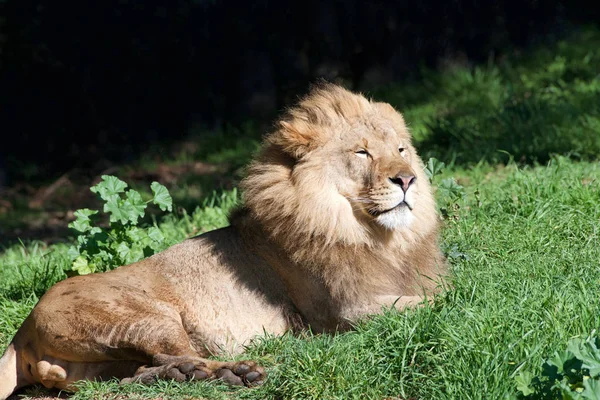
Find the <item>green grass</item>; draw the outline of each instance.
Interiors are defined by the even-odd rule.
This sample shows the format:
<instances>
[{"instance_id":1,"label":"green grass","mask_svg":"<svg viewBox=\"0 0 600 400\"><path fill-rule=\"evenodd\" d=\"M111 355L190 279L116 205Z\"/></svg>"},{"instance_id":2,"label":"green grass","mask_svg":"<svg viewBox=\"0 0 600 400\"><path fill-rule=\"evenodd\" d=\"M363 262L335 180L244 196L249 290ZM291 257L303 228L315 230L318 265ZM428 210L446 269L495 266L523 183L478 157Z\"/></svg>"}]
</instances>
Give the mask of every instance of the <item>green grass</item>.
<instances>
[{"instance_id":1,"label":"green grass","mask_svg":"<svg viewBox=\"0 0 600 400\"><path fill-rule=\"evenodd\" d=\"M445 212L442 246L450 258L453 285L430 306L400 313L390 310L358 325L354 331L338 335L301 335L259 339L242 358L253 358L267 367L270 376L262 388L236 390L216 383L179 384L165 381L151 386L118 386L115 382L83 383L74 399L103 398L139 398L350 399L491 399L514 398L517 394L515 376L522 371L540 374L542 362L574 337L586 337L600 326L600 171L600 77L600 33L590 29L554 47L492 65L430 74L422 83L372 92L378 99L387 100L404 110L422 155L436 155L449 165L433 182L442 188L445 179L454 178L464 189L463 196L453 197L440 188L437 193L439 205ZM65 245L46 246L41 242L7 248L0 256L0 346L5 347L41 294L53 283L64 278L69 265ZM236 191L211 194L193 213L181 209L159 222L169 244L227 224L226 214L239 198ZM212 146L202 148L194 157L215 162L234 163L236 168L250 156L256 134L252 133L249 138L232 144L220 136ZM26 393L35 397L44 392L34 389Z\"/></svg>"},{"instance_id":2,"label":"green grass","mask_svg":"<svg viewBox=\"0 0 600 400\"><path fill-rule=\"evenodd\" d=\"M452 258L453 288L439 298L433 307L400 313L390 311L358 326L356 331L336 336L324 335L275 338L261 341L244 356L258 360L269 367L270 377L264 387L250 390L236 390L213 384L181 384L165 382L149 387L120 387L113 383L85 383L75 399L122 394L145 397L166 396L225 398L379 398L398 396L403 398L468 399L499 398L516 393L515 374L520 370L539 371L542 361L558 348L562 348L570 337L584 337L600 325L600 304L598 299L600 247L600 164L587 162L576 162L564 157L556 157L546 166L519 167L514 164L499 168L486 164L449 171L465 187L466 195L459 203L457 217L446 221L443 240L445 248L454 248L456 255ZM5 311L0 319L0 343L4 346L35 302L35 296L22 288L28 285L46 285L60 278L61 274L35 275L34 271L47 269L48 259L66 269L61 247L46 256L46 249L33 246L30 255L20 255L15 247L2 256L3 285L0 306ZM201 209L190 220L201 218L210 214ZM168 221L164 230L184 230Z\"/></svg>"}]
</instances>

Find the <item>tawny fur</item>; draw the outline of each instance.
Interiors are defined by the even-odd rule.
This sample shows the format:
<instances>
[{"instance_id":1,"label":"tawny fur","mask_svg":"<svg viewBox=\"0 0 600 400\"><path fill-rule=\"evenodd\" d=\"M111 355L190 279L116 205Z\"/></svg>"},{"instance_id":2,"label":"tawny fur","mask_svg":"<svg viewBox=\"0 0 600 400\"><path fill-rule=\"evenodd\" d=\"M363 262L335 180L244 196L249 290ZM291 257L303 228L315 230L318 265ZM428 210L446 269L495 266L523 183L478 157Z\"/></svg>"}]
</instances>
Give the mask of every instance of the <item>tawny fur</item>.
<instances>
[{"instance_id":1,"label":"tawny fur","mask_svg":"<svg viewBox=\"0 0 600 400\"><path fill-rule=\"evenodd\" d=\"M141 262L106 273L66 279L49 290L22 325L0 362L0 400L20 387L39 382L48 387L72 389L72 382L82 379L126 378L161 354L199 360L209 377L220 368L236 369L232 363L222 363L201 358L219 352L237 353L256 336L266 332L279 335L289 330L308 328L326 332L347 329L363 315L378 313L384 305L401 308L421 302L422 296L434 294L446 272L445 261L437 245L438 219L429 183L401 115L387 104L372 101L334 85L321 85L286 113L273 132L266 137L262 150L249 167L247 178L243 180L244 204L231 217L232 226L187 240Z\"/></svg>"}]
</instances>

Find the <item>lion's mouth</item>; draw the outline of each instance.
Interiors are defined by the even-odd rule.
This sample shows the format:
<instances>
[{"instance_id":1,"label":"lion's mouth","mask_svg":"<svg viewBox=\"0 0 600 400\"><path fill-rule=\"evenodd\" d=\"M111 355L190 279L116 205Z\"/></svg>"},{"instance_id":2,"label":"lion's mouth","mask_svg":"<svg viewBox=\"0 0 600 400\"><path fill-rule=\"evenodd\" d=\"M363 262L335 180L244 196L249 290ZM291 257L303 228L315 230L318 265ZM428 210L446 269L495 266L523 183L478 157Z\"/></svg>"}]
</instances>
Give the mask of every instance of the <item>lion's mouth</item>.
<instances>
[{"instance_id":1,"label":"lion's mouth","mask_svg":"<svg viewBox=\"0 0 600 400\"><path fill-rule=\"evenodd\" d=\"M401 201L401 202L394 206L388 209L384 210L368 209L368 213L373 216L376 217L393 211L401 208L406 207L410 210L412 211L414 209L405 201Z\"/></svg>"}]
</instances>

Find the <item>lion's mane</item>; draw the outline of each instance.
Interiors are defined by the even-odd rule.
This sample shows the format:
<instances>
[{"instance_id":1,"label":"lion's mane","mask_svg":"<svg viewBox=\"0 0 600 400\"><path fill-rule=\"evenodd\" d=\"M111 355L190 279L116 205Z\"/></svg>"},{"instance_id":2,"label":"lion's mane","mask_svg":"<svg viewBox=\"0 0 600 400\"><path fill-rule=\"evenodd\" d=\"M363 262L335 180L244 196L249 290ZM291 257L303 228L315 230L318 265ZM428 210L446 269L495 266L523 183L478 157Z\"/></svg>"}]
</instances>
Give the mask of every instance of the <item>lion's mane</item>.
<instances>
[{"instance_id":1,"label":"lion's mane","mask_svg":"<svg viewBox=\"0 0 600 400\"><path fill-rule=\"evenodd\" d=\"M383 115L408 134L402 116L387 104L374 102L334 85L327 84L316 87L281 119L272 133L266 136L261 151L249 167L247 176L241 184L244 194L244 208L233 217L233 223L251 241L256 242L258 237L267 239L267 246L277 247L277 257L287 257L292 264L309 271L325 281L332 293L346 298L361 297L388 286L401 284L406 294L423 293L423 289L432 292L439 283L435 278L445 273L445 262L437 243L439 219L431 189L420 158L415 158L414 167L421 182L421 189L418 196L419 207L415 211L415 222L408 228L392 232L374 230L357 219L351 205L339 197L331 178L319 172L319 159L305 159L310 152L353 124L369 124L373 115Z\"/></svg>"}]
</instances>

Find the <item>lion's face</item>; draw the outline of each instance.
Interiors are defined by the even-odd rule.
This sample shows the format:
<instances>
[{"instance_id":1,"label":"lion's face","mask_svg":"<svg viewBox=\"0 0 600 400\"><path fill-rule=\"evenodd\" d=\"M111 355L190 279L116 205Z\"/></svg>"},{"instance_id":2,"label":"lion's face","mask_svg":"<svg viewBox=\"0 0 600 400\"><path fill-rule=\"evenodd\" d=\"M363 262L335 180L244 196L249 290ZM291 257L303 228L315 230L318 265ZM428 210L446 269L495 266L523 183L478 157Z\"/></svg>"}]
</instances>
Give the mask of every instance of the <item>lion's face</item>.
<instances>
[{"instance_id":1,"label":"lion's face","mask_svg":"<svg viewBox=\"0 0 600 400\"><path fill-rule=\"evenodd\" d=\"M359 120L345 127L334 137L321 147L314 150L310 156L321 161L327 167L321 172L328 175L328 181L335 183L338 192L349 202L356 217L364 221L374 223L390 230L411 226L414 220L413 212L418 205L419 189L423 176L419 158L410 142L409 134L403 122L391 120L385 113L371 116L367 124Z\"/></svg>"},{"instance_id":2,"label":"lion's face","mask_svg":"<svg viewBox=\"0 0 600 400\"><path fill-rule=\"evenodd\" d=\"M267 227L274 237L292 234L291 244L322 237L325 244L335 242L348 244L373 243L389 236L388 232L398 232L405 242L435 231L437 226L435 204L422 162L411 143L411 139L401 114L387 103L374 102L336 86L330 85L314 90L295 107L290 109L278 124L278 128L267 137L262 153L250 167L248 176L242 183L246 205L260 223Z\"/></svg>"}]
</instances>

